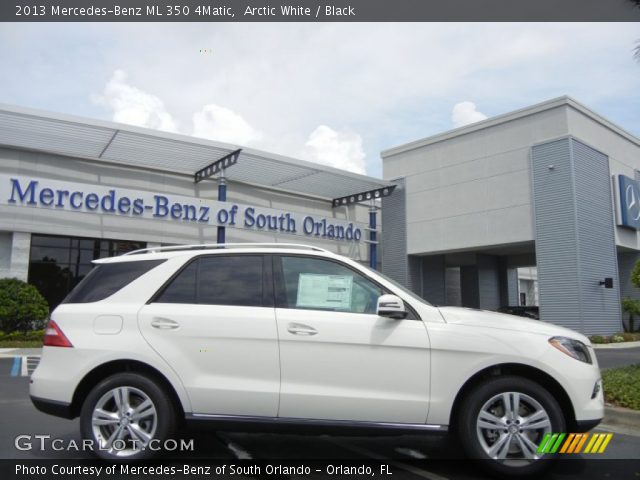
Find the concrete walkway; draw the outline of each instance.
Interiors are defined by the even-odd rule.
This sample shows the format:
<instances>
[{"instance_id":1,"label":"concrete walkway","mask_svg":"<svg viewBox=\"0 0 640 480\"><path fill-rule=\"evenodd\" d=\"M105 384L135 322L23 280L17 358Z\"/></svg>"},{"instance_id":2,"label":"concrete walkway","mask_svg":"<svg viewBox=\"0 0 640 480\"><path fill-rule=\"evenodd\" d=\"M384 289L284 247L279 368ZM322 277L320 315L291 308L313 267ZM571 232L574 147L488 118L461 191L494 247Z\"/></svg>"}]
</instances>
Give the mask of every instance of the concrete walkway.
<instances>
[{"instance_id":1,"label":"concrete walkway","mask_svg":"<svg viewBox=\"0 0 640 480\"><path fill-rule=\"evenodd\" d=\"M0 348L0 358L4 358L20 356L39 356L43 353L41 348Z\"/></svg>"},{"instance_id":2,"label":"concrete walkway","mask_svg":"<svg viewBox=\"0 0 640 480\"><path fill-rule=\"evenodd\" d=\"M640 347L640 341L634 341L632 342L625 342L605 344L593 344L593 348L596 350L621 349L627 349L631 348Z\"/></svg>"}]
</instances>

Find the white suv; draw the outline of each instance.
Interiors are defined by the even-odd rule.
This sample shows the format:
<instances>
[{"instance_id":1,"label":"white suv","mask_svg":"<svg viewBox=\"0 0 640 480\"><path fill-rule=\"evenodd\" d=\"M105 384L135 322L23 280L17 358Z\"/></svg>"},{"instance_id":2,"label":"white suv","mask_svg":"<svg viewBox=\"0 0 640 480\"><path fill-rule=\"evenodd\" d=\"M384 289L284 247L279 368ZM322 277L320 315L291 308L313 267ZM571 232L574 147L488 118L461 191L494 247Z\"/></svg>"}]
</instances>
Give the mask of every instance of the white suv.
<instances>
[{"instance_id":1,"label":"white suv","mask_svg":"<svg viewBox=\"0 0 640 480\"><path fill-rule=\"evenodd\" d=\"M280 244L226 244L148 249L101 261L51 315L40 364L32 376L30 392L34 405L44 412L68 418L80 417L82 436L100 446L96 453L105 458L142 458L152 453L148 442L165 440L185 421L208 421L213 428L242 429L247 426L339 427L352 432L455 432L469 457L494 459L494 469L504 472L530 473L540 468L550 456L536 453L540 442L547 432L581 432L595 427L603 416L603 398L599 369L589 340L579 333L547 323L485 311L433 306L388 278L349 259L314 247Z\"/></svg>"}]
</instances>

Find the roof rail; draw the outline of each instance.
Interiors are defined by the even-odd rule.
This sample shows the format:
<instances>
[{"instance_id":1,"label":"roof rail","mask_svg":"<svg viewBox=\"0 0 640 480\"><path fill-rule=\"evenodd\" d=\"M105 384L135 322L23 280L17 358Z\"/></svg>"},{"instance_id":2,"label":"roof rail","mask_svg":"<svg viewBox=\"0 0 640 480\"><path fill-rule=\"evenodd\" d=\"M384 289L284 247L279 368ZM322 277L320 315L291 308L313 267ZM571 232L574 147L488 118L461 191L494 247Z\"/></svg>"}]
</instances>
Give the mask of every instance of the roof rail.
<instances>
[{"instance_id":1,"label":"roof rail","mask_svg":"<svg viewBox=\"0 0 640 480\"><path fill-rule=\"evenodd\" d=\"M300 244L280 243L228 243L220 244L216 243L214 244L199 244L153 247L131 251L124 254L122 256L134 255L138 254L190 250L220 249L242 247L250 248L254 247L287 248L295 248L309 250L319 251L327 253L332 253L325 249L318 247Z\"/></svg>"}]
</instances>

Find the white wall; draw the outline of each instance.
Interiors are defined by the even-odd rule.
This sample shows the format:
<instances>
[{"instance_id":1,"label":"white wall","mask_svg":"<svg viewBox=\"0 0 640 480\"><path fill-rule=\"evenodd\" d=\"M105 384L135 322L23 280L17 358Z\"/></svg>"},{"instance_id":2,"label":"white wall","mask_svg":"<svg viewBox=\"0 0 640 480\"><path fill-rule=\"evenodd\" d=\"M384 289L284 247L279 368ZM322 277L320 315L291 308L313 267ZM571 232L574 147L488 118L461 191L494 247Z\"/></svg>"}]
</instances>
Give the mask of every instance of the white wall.
<instances>
[{"instance_id":1,"label":"white wall","mask_svg":"<svg viewBox=\"0 0 640 480\"><path fill-rule=\"evenodd\" d=\"M529 151L532 144L567 134L566 106L554 108L456 136L454 131L443 140L435 140L403 152L391 151L384 154L384 178L407 177L408 254L432 253L479 248L511 243L530 242L534 239L531 198Z\"/></svg>"}]
</instances>

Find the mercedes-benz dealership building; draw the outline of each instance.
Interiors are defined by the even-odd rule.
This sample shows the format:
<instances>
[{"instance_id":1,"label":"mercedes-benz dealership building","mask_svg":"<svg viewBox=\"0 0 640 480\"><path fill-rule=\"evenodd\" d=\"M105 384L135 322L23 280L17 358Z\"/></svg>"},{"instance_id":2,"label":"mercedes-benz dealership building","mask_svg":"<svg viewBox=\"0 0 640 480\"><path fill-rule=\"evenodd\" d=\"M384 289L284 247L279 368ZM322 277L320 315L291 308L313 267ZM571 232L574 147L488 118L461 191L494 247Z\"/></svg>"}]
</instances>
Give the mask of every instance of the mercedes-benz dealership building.
<instances>
[{"instance_id":1,"label":"mercedes-benz dealership building","mask_svg":"<svg viewBox=\"0 0 640 480\"><path fill-rule=\"evenodd\" d=\"M236 147L200 139L117 124L0 105L0 277L15 277L34 284L54 308L90 269L92 260L137 249L163 245L217 243L223 228L225 242L278 242L311 244L368 263L370 254L370 198L390 193L389 182L312 163ZM225 187L222 200L220 185L223 171ZM364 193L360 202L349 196Z\"/></svg>"},{"instance_id":2,"label":"mercedes-benz dealership building","mask_svg":"<svg viewBox=\"0 0 640 480\"><path fill-rule=\"evenodd\" d=\"M15 277L34 283L53 308L90 269L92 260L140 248L180 244L227 242L283 242L315 245L373 265L436 304L451 304L492 310L538 301L540 318L590 334L609 334L623 329L620 299L625 296L640 298L640 292L630 284L629 273L640 256L640 140L567 96L387 150L382 153L384 180L254 150L201 139L111 123L0 105L0 277ZM518 268L529 273L518 279ZM381 204L381 219L374 214Z\"/></svg>"},{"instance_id":3,"label":"mercedes-benz dealership building","mask_svg":"<svg viewBox=\"0 0 640 480\"><path fill-rule=\"evenodd\" d=\"M519 303L517 267L537 267L539 311L541 319L590 334L608 334L622 330L621 296L640 298L639 291L631 285L628 274L640 256L638 234L640 222L640 140L569 97L556 99L387 150L382 153L385 179L399 184L392 197L386 200L383 209L383 270L437 304L456 303L465 306L492 310Z\"/></svg>"}]
</instances>

